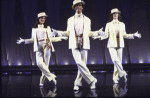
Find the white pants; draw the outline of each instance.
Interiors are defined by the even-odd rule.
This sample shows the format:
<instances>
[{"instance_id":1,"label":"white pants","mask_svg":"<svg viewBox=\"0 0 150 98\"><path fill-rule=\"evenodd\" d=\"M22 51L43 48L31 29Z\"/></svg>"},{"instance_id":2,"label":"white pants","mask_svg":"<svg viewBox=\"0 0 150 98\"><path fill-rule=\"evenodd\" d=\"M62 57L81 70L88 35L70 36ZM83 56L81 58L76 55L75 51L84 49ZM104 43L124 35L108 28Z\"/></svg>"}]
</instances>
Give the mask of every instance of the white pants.
<instances>
[{"instance_id":1,"label":"white pants","mask_svg":"<svg viewBox=\"0 0 150 98\"><path fill-rule=\"evenodd\" d=\"M95 78L92 76L89 70L86 65L87 61L88 50L84 50L83 48L80 52L78 49L72 49L72 52L73 56L78 68L78 71L76 79L74 83L74 85L81 86L82 86L82 79L83 77L88 84L89 84L93 82Z\"/></svg>"},{"instance_id":2,"label":"white pants","mask_svg":"<svg viewBox=\"0 0 150 98\"><path fill-rule=\"evenodd\" d=\"M123 48L109 48L110 55L112 60L114 64L114 71L113 76L113 80L119 80L119 77L118 76L122 77L123 76L125 71L123 70L122 61L122 56Z\"/></svg>"},{"instance_id":3,"label":"white pants","mask_svg":"<svg viewBox=\"0 0 150 98\"><path fill-rule=\"evenodd\" d=\"M38 43L39 51L36 52L36 59L37 65L42 72L42 75L40 79L40 83L42 83L45 79L45 77L50 81L57 76L53 75L55 74L50 73L49 68L49 64L51 53L50 49L45 46L47 45L43 42L45 41L41 42Z\"/></svg>"}]
</instances>

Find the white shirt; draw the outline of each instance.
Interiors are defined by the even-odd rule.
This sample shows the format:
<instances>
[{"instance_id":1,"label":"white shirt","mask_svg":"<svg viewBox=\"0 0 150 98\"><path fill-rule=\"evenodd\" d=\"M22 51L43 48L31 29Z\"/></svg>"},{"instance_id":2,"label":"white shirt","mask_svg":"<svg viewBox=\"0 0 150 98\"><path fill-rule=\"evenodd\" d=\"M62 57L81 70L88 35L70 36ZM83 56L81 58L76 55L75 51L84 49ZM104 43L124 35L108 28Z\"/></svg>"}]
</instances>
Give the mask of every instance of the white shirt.
<instances>
[{"instance_id":1,"label":"white shirt","mask_svg":"<svg viewBox=\"0 0 150 98\"><path fill-rule=\"evenodd\" d=\"M83 17L84 19L82 12L81 14L77 14L76 12L75 17L75 31L77 35L83 34L83 19L84 21Z\"/></svg>"},{"instance_id":2,"label":"white shirt","mask_svg":"<svg viewBox=\"0 0 150 98\"><path fill-rule=\"evenodd\" d=\"M116 37L120 36L119 35L119 28L120 30L119 25L119 21L118 20L114 21L116 20L111 21L113 22L114 29L116 34Z\"/></svg>"},{"instance_id":3,"label":"white shirt","mask_svg":"<svg viewBox=\"0 0 150 98\"><path fill-rule=\"evenodd\" d=\"M39 23L37 30L36 28L37 36L38 40L47 39L47 33L46 35L47 28L44 28L44 27L43 23L41 26Z\"/></svg>"}]
</instances>

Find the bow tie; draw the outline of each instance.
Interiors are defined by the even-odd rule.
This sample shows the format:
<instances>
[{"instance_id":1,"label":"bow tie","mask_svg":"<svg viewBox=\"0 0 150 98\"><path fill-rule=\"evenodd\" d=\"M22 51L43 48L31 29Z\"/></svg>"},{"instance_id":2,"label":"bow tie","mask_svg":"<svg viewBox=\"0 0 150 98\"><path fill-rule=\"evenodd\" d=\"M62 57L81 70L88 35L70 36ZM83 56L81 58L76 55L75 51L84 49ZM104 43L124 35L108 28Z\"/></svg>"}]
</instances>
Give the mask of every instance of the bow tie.
<instances>
[{"instance_id":1,"label":"bow tie","mask_svg":"<svg viewBox=\"0 0 150 98\"><path fill-rule=\"evenodd\" d=\"M81 17L81 15L78 15L78 17Z\"/></svg>"},{"instance_id":2,"label":"bow tie","mask_svg":"<svg viewBox=\"0 0 150 98\"><path fill-rule=\"evenodd\" d=\"M81 13L80 15L76 15L76 16L81 18L83 15Z\"/></svg>"}]
</instances>

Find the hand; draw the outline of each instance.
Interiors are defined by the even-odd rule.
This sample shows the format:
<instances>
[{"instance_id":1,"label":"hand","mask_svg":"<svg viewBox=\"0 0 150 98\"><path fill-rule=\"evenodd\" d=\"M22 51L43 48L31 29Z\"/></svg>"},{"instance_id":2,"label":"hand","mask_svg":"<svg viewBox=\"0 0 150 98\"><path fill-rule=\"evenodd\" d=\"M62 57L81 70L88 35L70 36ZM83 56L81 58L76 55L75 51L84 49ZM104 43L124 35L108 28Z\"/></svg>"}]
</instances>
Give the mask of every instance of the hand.
<instances>
[{"instance_id":1,"label":"hand","mask_svg":"<svg viewBox=\"0 0 150 98\"><path fill-rule=\"evenodd\" d=\"M61 39L67 40L69 38L67 37L61 37Z\"/></svg>"},{"instance_id":2,"label":"hand","mask_svg":"<svg viewBox=\"0 0 150 98\"><path fill-rule=\"evenodd\" d=\"M138 32L138 31L133 35L139 38L141 38L141 34L139 33Z\"/></svg>"},{"instance_id":3,"label":"hand","mask_svg":"<svg viewBox=\"0 0 150 98\"><path fill-rule=\"evenodd\" d=\"M53 32L51 32L50 35L50 37L55 37L57 35Z\"/></svg>"},{"instance_id":4,"label":"hand","mask_svg":"<svg viewBox=\"0 0 150 98\"><path fill-rule=\"evenodd\" d=\"M20 44L25 41L24 40L24 38L23 40L20 36L20 40L16 40L18 41L15 43Z\"/></svg>"},{"instance_id":5,"label":"hand","mask_svg":"<svg viewBox=\"0 0 150 98\"><path fill-rule=\"evenodd\" d=\"M56 33L57 34L58 34L57 30L56 30L52 28L52 32Z\"/></svg>"},{"instance_id":6,"label":"hand","mask_svg":"<svg viewBox=\"0 0 150 98\"><path fill-rule=\"evenodd\" d=\"M98 31L102 31L103 30L103 26L102 28Z\"/></svg>"},{"instance_id":7,"label":"hand","mask_svg":"<svg viewBox=\"0 0 150 98\"><path fill-rule=\"evenodd\" d=\"M54 29L52 27L52 32L50 33L50 37L54 37L59 33Z\"/></svg>"},{"instance_id":8,"label":"hand","mask_svg":"<svg viewBox=\"0 0 150 98\"><path fill-rule=\"evenodd\" d=\"M98 32L98 33L100 36L104 36L105 34L104 30L103 32L103 26Z\"/></svg>"},{"instance_id":9,"label":"hand","mask_svg":"<svg viewBox=\"0 0 150 98\"><path fill-rule=\"evenodd\" d=\"M92 37L94 40L100 38L101 40L101 37L99 36L97 37Z\"/></svg>"}]
</instances>

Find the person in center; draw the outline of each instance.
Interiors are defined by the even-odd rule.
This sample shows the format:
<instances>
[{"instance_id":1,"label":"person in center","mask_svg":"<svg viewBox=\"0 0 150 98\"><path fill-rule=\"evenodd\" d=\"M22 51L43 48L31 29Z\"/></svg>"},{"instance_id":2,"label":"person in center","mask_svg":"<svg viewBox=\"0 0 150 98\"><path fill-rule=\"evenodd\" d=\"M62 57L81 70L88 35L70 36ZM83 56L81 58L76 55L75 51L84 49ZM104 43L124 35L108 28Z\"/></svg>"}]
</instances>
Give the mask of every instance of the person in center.
<instances>
[{"instance_id":1,"label":"person in center","mask_svg":"<svg viewBox=\"0 0 150 98\"><path fill-rule=\"evenodd\" d=\"M85 2L81 0L74 0L73 3L72 7L75 11L75 15L69 18L67 24L67 31L61 31L52 29L53 33L55 33L59 36L69 36L69 49L72 49L72 54L77 65L78 69L77 77L76 78L74 84L74 90L79 90L79 86L82 86L82 79L84 78L86 82L90 85L90 89L95 89L96 87L97 79L91 75L90 71L89 70L86 65L87 61L88 51L90 48L90 42L89 37L97 36L103 34L103 32L101 28L99 31L91 31L91 20L83 14L82 13L83 7L85 4Z\"/></svg>"}]
</instances>

